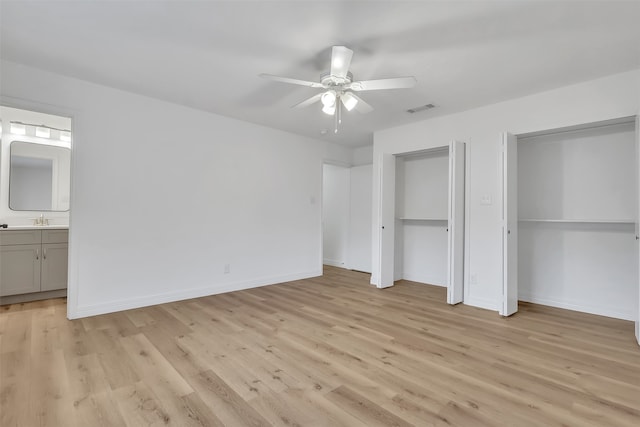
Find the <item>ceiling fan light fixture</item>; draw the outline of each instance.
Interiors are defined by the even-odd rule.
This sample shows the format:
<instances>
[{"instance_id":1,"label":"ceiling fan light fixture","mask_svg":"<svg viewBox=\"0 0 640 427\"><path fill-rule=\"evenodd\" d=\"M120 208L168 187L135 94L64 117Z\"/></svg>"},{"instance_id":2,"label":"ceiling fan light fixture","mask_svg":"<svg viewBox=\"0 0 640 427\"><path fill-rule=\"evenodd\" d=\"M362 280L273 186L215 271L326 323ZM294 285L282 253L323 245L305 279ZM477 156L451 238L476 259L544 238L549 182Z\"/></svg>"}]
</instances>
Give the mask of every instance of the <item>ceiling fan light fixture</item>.
<instances>
[{"instance_id":1,"label":"ceiling fan light fixture","mask_svg":"<svg viewBox=\"0 0 640 427\"><path fill-rule=\"evenodd\" d=\"M334 115L336 110L336 106L335 103L332 105L327 105L323 106L322 111L326 114L330 115Z\"/></svg>"},{"instance_id":2,"label":"ceiling fan light fixture","mask_svg":"<svg viewBox=\"0 0 640 427\"><path fill-rule=\"evenodd\" d=\"M328 107L332 107L335 109L336 100L337 96L336 92L333 90L329 90L324 93L323 93L321 97L321 101L323 105L326 109Z\"/></svg>"},{"instance_id":3,"label":"ceiling fan light fixture","mask_svg":"<svg viewBox=\"0 0 640 427\"><path fill-rule=\"evenodd\" d=\"M344 106L347 110L348 111L352 111L358 103L358 99L348 92L346 92L342 94L340 98Z\"/></svg>"}]
</instances>

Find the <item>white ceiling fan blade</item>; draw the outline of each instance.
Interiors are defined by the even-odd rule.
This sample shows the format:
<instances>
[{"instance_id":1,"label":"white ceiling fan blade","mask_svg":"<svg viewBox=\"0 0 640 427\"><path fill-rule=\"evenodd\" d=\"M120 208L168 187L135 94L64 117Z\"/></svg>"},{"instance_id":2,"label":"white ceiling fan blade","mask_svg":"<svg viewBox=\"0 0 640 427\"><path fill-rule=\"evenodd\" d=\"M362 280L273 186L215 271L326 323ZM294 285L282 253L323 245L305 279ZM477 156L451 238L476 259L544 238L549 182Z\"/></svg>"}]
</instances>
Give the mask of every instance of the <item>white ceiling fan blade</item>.
<instances>
[{"instance_id":1,"label":"white ceiling fan blade","mask_svg":"<svg viewBox=\"0 0 640 427\"><path fill-rule=\"evenodd\" d=\"M374 80L358 81L348 84L346 88L356 91L382 90L389 89L413 88L417 82L414 76L406 76L408 77L403 77L383 79Z\"/></svg>"},{"instance_id":2,"label":"white ceiling fan blade","mask_svg":"<svg viewBox=\"0 0 640 427\"><path fill-rule=\"evenodd\" d=\"M358 101L356 105L355 104L355 109L359 112L363 114L369 113L369 112L373 111L373 107L369 104L356 95L352 93L350 95Z\"/></svg>"},{"instance_id":3,"label":"white ceiling fan blade","mask_svg":"<svg viewBox=\"0 0 640 427\"><path fill-rule=\"evenodd\" d=\"M292 106L291 108L302 108L310 105L319 101L323 93L319 93L303 101Z\"/></svg>"},{"instance_id":4,"label":"white ceiling fan blade","mask_svg":"<svg viewBox=\"0 0 640 427\"><path fill-rule=\"evenodd\" d=\"M353 51L343 46L333 46L332 51L331 68L330 75L342 78L346 78L348 73L351 61L353 55Z\"/></svg>"},{"instance_id":5,"label":"white ceiling fan blade","mask_svg":"<svg viewBox=\"0 0 640 427\"><path fill-rule=\"evenodd\" d=\"M263 73L258 76L263 78L275 81L292 84L316 88L322 88L324 87L322 83L302 80L284 77L278 76Z\"/></svg>"}]
</instances>

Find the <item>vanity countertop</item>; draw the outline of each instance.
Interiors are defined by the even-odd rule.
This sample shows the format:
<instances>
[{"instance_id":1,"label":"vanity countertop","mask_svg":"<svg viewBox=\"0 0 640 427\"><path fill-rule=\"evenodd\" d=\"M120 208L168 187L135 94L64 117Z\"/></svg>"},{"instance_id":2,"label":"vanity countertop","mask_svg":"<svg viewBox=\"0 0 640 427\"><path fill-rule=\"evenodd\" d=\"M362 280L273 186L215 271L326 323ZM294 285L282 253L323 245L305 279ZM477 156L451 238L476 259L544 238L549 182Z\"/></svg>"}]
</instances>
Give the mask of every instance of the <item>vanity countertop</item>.
<instances>
[{"instance_id":1,"label":"vanity countertop","mask_svg":"<svg viewBox=\"0 0 640 427\"><path fill-rule=\"evenodd\" d=\"M8 228L0 228L0 231L23 230L34 230L41 229L45 230L60 229L68 230L69 226L67 225L48 225L44 226L38 225L40 226L30 225L14 225L16 226L9 225Z\"/></svg>"}]
</instances>

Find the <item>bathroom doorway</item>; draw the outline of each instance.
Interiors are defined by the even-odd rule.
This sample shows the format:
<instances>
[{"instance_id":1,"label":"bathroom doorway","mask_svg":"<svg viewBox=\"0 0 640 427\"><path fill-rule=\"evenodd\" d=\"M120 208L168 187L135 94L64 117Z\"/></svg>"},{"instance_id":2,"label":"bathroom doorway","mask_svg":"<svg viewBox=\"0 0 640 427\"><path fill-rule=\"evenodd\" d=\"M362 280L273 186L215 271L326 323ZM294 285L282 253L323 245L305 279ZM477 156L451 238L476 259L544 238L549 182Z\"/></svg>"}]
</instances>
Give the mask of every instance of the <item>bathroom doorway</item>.
<instances>
[{"instance_id":1,"label":"bathroom doorway","mask_svg":"<svg viewBox=\"0 0 640 427\"><path fill-rule=\"evenodd\" d=\"M69 219L71 196L71 168L72 118L4 105L0 105L0 301L2 305L67 296L68 266Z\"/></svg>"}]
</instances>

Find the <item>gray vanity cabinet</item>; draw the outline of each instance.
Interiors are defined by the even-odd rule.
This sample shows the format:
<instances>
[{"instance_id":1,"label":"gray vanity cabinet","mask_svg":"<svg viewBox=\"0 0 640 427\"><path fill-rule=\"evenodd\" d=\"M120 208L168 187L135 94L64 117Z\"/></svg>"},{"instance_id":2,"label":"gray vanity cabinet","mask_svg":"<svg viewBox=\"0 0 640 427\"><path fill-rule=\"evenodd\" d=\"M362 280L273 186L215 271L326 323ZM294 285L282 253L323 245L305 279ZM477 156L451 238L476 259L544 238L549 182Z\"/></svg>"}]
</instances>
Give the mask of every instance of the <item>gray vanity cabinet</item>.
<instances>
[{"instance_id":1,"label":"gray vanity cabinet","mask_svg":"<svg viewBox=\"0 0 640 427\"><path fill-rule=\"evenodd\" d=\"M41 291L41 265L40 258L41 244L35 245L4 245L0 246L0 296L4 296L37 292Z\"/></svg>"},{"instance_id":2,"label":"gray vanity cabinet","mask_svg":"<svg viewBox=\"0 0 640 427\"><path fill-rule=\"evenodd\" d=\"M0 296L6 296L24 294L63 289L67 287L67 276L68 230L2 230L0 234Z\"/></svg>"}]
</instances>

